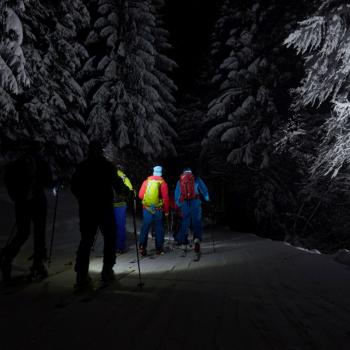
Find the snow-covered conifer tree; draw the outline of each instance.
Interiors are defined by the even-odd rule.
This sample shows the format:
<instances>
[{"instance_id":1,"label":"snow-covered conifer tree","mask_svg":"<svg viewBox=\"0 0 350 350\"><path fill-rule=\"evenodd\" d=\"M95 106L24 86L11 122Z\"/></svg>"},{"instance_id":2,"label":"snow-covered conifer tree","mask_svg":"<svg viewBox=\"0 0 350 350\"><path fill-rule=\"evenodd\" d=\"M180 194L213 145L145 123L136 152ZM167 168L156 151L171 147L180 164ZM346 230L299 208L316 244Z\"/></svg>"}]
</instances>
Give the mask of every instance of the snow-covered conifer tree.
<instances>
[{"instance_id":1,"label":"snow-covered conifer tree","mask_svg":"<svg viewBox=\"0 0 350 350\"><path fill-rule=\"evenodd\" d=\"M24 55L22 50L23 38L23 29L19 14L25 10L25 6L24 1L14 1L10 2L1 0L0 3L0 23L1 27L0 34L0 148L2 148L3 140L3 135L15 137L10 131L16 123L18 116L15 105L14 96L22 91L24 87L30 86L30 80L26 70L26 64Z\"/></svg>"},{"instance_id":2,"label":"snow-covered conifer tree","mask_svg":"<svg viewBox=\"0 0 350 350\"><path fill-rule=\"evenodd\" d=\"M212 82L214 89L214 97L209 105L206 122L209 127L209 132L203 143L203 154L209 154L215 151L210 162L217 163L217 159L227 158L222 167L214 166L222 169L224 177L244 172L247 181L247 192L254 188L252 201L255 205L254 215L257 223L262 227L262 217L270 223L270 228L282 221L275 218L279 215L278 206L294 200L283 179L284 171L273 157L273 137L281 124L281 120L288 117L288 90L292 82L295 69L295 60L290 60L287 51L282 44L285 34L297 17L298 8L286 1L267 0L263 1L250 0L242 3L229 1L224 2L221 15L215 26L211 56L216 69Z\"/></svg>"},{"instance_id":3,"label":"snow-covered conifer tree","mask_svg":"<svg viewBox=\"0 0 350 350\"><path fill-rule=\"evenodd\" d=\"M17 12L24 11L25 7L24 2L18 0L13 2L1 1L0 6L1 15L0 50L0 88L11 93L18 94L22 87L27 86L30 84L29 78L25 68L25 60L21 46L23 42L23 29L22 24Z\"/></svg>"},{"instance_id":4,"label":"snow-covered conifer tree","mask_svg":"<svg viewBox=\"0 0 350 350\"><path fill-rule=\"evenodd\" d=\"M209 104L208 119L214 121L216 125L208 132L208 142L219 140L227 151L227 162L234 164L244 164L261 168L268 167L270 158L271 138L281 115L279 100L282 96L276 87L282 87L291 76L287 62L280 47L281 31L283 27L283 20L276 18L280 11L278 4L273 1L262 4L256 1L250 1L249 6L239 5L232 7L228 1L224 5L224 13L221 19L217 22L216 31L218 38L214 41L212 53L214 61L223 56L223 58L212 81L218 88L218 94Z\"/></svg>"},{"instance_id":5,"label":"snow-covered conifer tree","mask_svg":"<svg viewBox=\"0 0 350 350\"><path fill-rule=\"evenodd\" d=\"M167 32L161 28L161 22L155 11L155 7L152 1L121 0L115 1L107 0L90 3L90 7L96 9L97 16L93 18L93 29L89 34L86 40L86 45L91 55L80 74L89 102L88 132L90 137L102 139L106 144L110 144L117 150L133 149L149 159L156 159L175 152L172 140L176 135L172 125L174 121L174 99L173 95L175 87L168 74L176 64L166 56L166 51L170 48L167 37Z\"/></svg>"},{"instance_id":6,"label":"snow-covered conifer tree","mask_svg":"<svg viewBox=\"0 0 350 350\"><path fill-rule=\"evenodd\" d=\"M84 133L85 124L84 115L86 107L86 101L84 92L75 79L76 72L81 68L87 58L87 51L77 41L78 32L89 25L89 15L81 0L69 0L61 1L58 5L42 0L33 0L21 16L25 40L22 45L24 54L27 60L27 67L31 82L31 87L25 90L16 98L15 107L17 114L17 120L7 127L1 139L9 149L15 149L19 142L23 145L32 140L39 141L42 145L46 155L50 158L57 169L67 170L80 159L82 158L87 139Z\"/></svg>"},{"instance_id":7,"label":"snow-covered conifer tree","mask_svg":"<svg viewBox=\"0 0 350 350\"><path fill-rule=\"evenodd\" d=\"M349 82L350 64L349 66L350 52L349 16L350 10L350 5L338 0L327 0L322 2L316 12L310 17L300 22L298 26L288 37L285 41L286 46L295 48L298 54L304 58L305 76L301 83L301 86L293 91L295 95L294 108L298 113L306 108L318 108L322 105L323 111L328 110L329 114L323 126L321 139L316 156L310 167L311 174L315 176L326 175L336 176L342 167L349 164L348 156L350 149L349 117L350 118Z\"/></svg>"}]
</instances>

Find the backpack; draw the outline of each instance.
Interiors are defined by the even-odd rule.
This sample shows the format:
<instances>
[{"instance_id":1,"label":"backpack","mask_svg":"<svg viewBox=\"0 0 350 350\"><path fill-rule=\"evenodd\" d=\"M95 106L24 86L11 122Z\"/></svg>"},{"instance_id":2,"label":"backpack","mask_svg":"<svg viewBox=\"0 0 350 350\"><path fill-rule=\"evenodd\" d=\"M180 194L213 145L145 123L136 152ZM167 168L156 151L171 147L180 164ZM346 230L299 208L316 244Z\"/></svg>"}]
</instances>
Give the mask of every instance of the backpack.
<instances>
[{"instance_id":1,"label":"backpack","mask_svg":"<svg viewBox=\"0 0 350 350\"><path fill-rule=\"evenodd\" d=\"M195 179L193 174L189 172L180 176L180 189L181 193L180 198L180 202L182 202L186 200L189 200L198 198L198 196L195 191Z\"/></svg>"},{"instance_id":2,"label":"backpack","mask_svg":"<svg viewBox=\"0 0 350 350\"><path fill-rule=\"evenodd\" d=\"M161 185L163 182L163 180L148 179L147 181L148 181L145 193L142 202L144 206L149 207L159 208L163 206L163 201L161 198L160 189Z\"/></svg>"}]
</instances>

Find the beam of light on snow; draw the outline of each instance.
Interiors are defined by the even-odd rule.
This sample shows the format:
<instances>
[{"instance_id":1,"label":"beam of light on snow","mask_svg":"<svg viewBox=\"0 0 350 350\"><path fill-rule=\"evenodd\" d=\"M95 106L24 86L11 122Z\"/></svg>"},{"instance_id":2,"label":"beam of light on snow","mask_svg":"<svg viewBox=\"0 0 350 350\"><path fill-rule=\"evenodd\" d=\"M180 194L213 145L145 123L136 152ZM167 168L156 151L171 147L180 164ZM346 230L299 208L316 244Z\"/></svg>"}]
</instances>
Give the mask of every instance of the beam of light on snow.
<instances>
[{"instance_id":1,"label":"beam of light on snow","mask_svg":"<svg viewBox=\"0 0 350 350\"><path fill-rule=\"evenodd\" d=\"M185 257L181 257L181 250L179 249L168 251L163 255L159 256L150 256L140 259L141 273L144 275L160 274L172 271L181 272L190 271L194 271L211 268L216 268L222 265L223 263L219 256L225 251L232 250L233 254L233 260L235 260L235 256L234 252L243 244L231 242L227 244L221 242L213 246L211 242L202 245L202 255L200 261L197 262L193 261L194 255L193 250L189 249ZM138 271L137 260L135 251L118 256L114 268L115 274L129 272L133 270L136 275ZM102 257L91 257L90 262L89 271L99 273L102 269L103 261ZM241 263L237 254L237 264Z\"/></svg>"},{"instance_id":2,"label":"beam of light on snow","mask_svg":"<svg viewBox=\"0 0 350 350\"><path fill-rule=\"evenodd\" d=\"M252 234L240 234L237 236L223 239L219 239L214 231L213 236L209 236L207 240L201 244L202 255L200 261L197 262L193 261L194 255L193 248L189 248L185 257L181 256L181 249L174 247L172 239L166 239L164 246L166 253L160 256L150 256L143 258L140 257L141 275L150 278L152 278L157 275L173 271L180 274L175 278L182 278L188 273L201 273L202 270L213 269L218 269L226 264L221 257L223 253L231 253L231 260L235 266L242 264L241 253L239 251L247 249L251 245L258 241L264 243L263 239ZM114 269L116 275L133 271L129 277L134 277L138 274L138 270L135 246L131 246L129 252L117 256L116 262ZM102 269L103 242L100 236L96 243L96 255L91 257L89 270L93 273L100 273ZM154 253L154 241L149 237L149 253Z\"/></svg>"}]
</instances>

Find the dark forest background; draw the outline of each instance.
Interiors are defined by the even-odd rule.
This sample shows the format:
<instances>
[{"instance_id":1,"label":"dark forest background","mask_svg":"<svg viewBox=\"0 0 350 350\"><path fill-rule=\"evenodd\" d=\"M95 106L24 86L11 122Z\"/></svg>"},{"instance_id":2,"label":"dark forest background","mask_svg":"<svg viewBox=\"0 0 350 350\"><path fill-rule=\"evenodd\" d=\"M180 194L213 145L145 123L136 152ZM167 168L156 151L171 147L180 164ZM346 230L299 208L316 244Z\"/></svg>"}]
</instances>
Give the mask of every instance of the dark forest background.
<instances>
[{"instance_id":1,"label":"dark forest background","mask_svg":"<svg viewBox=\"0 0 350 350\"><path fill-rule=\"evenodd\" d=\"M349 6L343 1L231 0L212 1L188 0L75 0L51 1L47 0L9 1L0 0L2 27L0 53L0 147L2 165L14 158L34 141L40 143L58 178L68 181L75 166L85 155L88 142L92 139L102 140L109 158L125 167L129 175L138 185L156 163L165 166L165 177L172 187L184 166L191 166L208 184L212 200L210 210L218 222L231 228L330 252L340 248L350 248L349 192L348 159L350 147L349 127L350 105L348 101L350 45Z\"/></svg>"}]
</instances>

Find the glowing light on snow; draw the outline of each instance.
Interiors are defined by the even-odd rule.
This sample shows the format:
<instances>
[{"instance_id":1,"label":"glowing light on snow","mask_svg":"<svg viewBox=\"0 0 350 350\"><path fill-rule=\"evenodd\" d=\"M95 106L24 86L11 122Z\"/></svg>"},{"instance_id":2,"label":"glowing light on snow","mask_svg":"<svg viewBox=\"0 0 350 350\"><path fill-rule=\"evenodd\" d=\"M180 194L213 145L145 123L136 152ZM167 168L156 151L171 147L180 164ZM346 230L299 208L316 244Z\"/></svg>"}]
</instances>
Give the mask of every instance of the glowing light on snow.
<instances>
[{"instance_id":1,"label":"glowing light on snow","mask_svg":"<svg viewBox=\"0 0 350 350\"><path fill-rule=\"evenodd\" d=\"M166 252L165 255L154 257L156 258L149 257L140 259L141 273L142 275L163 273L174 270L178 272L181 271L192 271L202 269L212 268L221 265L221 261L217 257L225 248L224 244L215 245L215 251L211 245L202 250L202 256L199 262L193 261L193 250L188 250L186 257L180 257L181 253L179 249L172 251ZM114 268L115 274L129 272L133 270L132 276L138 274L138 268L136 254L134 251L129 254L129 253L118 256ZM102 257L91 257L89 267L89 271L93 273L99 273L102 271L103 259Z\"/></svg>"}]
</instances>

